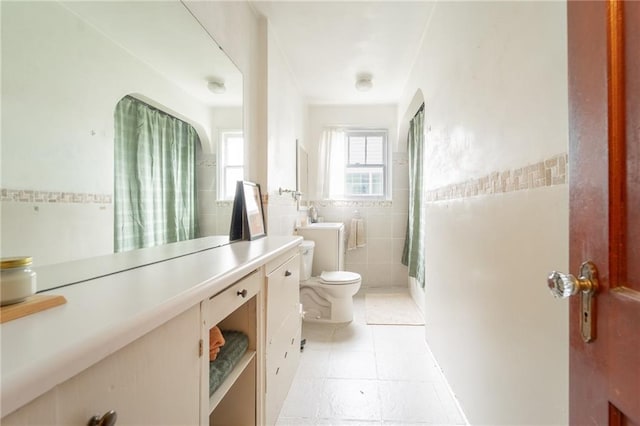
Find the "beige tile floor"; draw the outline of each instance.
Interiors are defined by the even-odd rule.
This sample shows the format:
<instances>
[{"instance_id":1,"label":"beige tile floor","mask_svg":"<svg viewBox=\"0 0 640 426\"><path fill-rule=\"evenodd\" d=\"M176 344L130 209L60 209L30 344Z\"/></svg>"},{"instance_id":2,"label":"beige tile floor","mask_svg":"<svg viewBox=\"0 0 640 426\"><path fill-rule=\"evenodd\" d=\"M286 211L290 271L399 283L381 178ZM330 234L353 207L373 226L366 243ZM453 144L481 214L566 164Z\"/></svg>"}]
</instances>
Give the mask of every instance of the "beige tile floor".
<instances>
[{"instance_id":1,"label":"beige tile floor","mask_svg":"<svg viewBox=\"0 0 640 426\"><path fill-rule=\"evenodd\" d=\"M307 342L294 380L277 422L278 426L334 425L466 425L465 418L459 410L446 381L426 345L423 326L401 326L367 325L365 319L364 294L357 294L354 299L354 321L346 325L333 325L310 323L303 323L303 337Z\"/></svg>"}]
</instances>

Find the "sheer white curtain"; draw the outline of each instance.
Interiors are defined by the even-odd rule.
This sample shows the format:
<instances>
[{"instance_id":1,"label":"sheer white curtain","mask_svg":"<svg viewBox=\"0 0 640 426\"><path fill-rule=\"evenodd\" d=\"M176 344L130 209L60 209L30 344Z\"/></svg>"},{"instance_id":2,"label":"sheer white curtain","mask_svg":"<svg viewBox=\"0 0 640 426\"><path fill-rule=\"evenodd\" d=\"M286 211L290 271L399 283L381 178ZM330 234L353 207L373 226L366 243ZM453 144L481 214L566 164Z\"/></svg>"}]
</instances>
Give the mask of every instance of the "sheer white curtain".
<instances>
[{"instance_id":1,"label":"sheer white curtain","mask_svg":"<svg viewBox=\"0 0 640 426\"><path fill-rule=\"evenodd\" d=\"M338 128L327 128L322 132L319 147L318 181L317 195L322 199L339 199L344 198L345 164L345 132Z\"/></svg>"}]
</instances>

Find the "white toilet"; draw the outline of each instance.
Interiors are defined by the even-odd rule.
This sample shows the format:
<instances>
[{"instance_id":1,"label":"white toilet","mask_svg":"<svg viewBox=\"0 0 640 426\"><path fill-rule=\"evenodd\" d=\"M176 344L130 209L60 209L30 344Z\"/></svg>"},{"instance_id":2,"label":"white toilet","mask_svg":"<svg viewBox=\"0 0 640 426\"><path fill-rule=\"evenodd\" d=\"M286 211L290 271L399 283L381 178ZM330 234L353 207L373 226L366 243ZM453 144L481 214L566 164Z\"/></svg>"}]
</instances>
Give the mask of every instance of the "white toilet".
<instances>
[{"instance_id":1,"label":"white toilet","mask_svg":"<svg viewBox=\"0 0 640 426\"><path fill-rule=\"evenodd\" d=\"M360 288L362 279L359 274L340 270L342 266L343 253L320 252L320 251L339 250L343 249L344 245L341 239L343 235L343 227L341 223L332 230L337 232L337 245L330 226L318 226L310 232L304 232L315 226L298 229L298 234L306 238L312 236L316 238L315 242L311 240L304 240L300 246L301 264L300 298L303 308L305 321L314 322L342 323L353 321L353 297ZM314 252L321 255L317 258L325 261L321 268L314 267ZM320 273L316 276L311 277L313 269ZM336 258L336 263L330 260Z\"/></svg>"}]
</instances>

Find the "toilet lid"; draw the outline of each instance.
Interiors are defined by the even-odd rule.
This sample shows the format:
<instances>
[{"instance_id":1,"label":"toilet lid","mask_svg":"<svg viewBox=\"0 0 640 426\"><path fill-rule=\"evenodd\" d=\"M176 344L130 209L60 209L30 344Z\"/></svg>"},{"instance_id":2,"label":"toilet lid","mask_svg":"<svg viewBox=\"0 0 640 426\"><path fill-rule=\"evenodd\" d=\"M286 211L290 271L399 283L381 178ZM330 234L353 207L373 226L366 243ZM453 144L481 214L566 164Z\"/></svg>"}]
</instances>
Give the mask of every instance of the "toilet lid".
<instances>
[{"instance_id":1,"label":"toilet lid","mask_svg":"<svg viewBox=\"0 0 640 426\"><path fill-rule=\"evenodd\" d=\"M340 285L341 284L351 284L357 282L361 280L361 276L356 273L345 271L323 271L319 277L322 282L328 284Z\"/></svg>"}]
</instances>

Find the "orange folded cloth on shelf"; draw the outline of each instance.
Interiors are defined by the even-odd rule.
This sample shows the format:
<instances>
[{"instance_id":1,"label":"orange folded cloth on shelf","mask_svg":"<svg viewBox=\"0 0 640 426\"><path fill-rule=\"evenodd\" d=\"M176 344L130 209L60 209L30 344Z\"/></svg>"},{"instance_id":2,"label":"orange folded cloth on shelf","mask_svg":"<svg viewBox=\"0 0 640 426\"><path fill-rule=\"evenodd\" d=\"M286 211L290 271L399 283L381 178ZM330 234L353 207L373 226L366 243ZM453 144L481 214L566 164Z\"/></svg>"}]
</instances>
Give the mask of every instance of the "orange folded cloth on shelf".
<instances>
[{"instance_id":1,"label":"orange folded cloth on shelf","mask_svg":"<svg viewBox=\"0 0 640 426\"><path fill-rule=\"evenodd\" d=\"M210 348L210 353L209 351L210 357L210 362L214 361L222 348L218 347L216 348Z\"/></svg>"},{"instance_id":2,"label":"orange folded cloth on shelf","mask_svg":"<svg viewBox=\"0 0 640 426\"><path fill-rule=\"evenodd\" d=\"M225 344L225 340L220 329L216 326L210 329L210 342L209 351L210 361L214 361L216 358L220 350L220 347Z\"/></svg>"}]
</instances>

